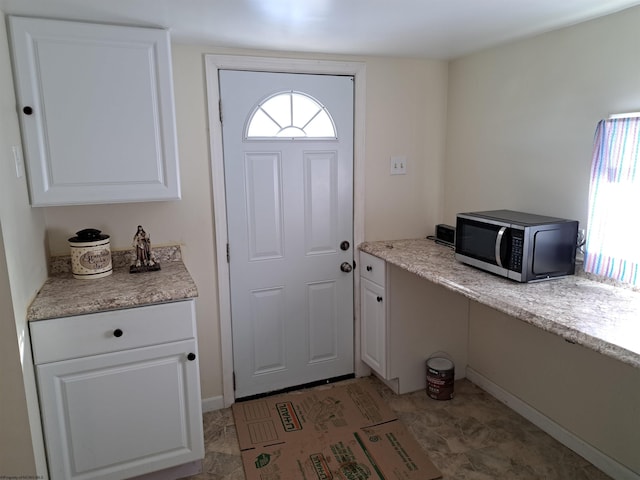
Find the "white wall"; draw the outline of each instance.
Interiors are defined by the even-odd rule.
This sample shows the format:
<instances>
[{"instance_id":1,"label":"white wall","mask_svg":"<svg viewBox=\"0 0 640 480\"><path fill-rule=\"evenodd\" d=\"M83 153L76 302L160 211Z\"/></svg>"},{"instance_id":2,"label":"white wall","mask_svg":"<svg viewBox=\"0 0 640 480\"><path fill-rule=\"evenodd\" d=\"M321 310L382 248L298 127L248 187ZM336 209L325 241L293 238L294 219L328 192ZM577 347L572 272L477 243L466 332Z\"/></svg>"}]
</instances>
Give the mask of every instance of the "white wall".
<instances>
[{"instance_id":1,"label":"white wall","mask_svg":"<svg viewBox=\"0 0 640 480\"><path fill-rule=\"evenodd\" d=\"M68 254L67 239L80 229L90 227L98 228L111 235L112 249L129 248L136 226L141 223L151 235L152 245L179 243L183 245L184 260L198 287L197 311L202 392L204 399L222 395L222 380L213 215L204 65L204 54L217 53L270 56L269 52L233 51L201 46L173 45L173 60L179 151L181 166L183 198L177 202L43 208L51 254ZM365 62L367 70L365 179L366 183L365 216L367 240L418 237L432 232L441 208L442 163L444 148L444 118L446 111L447 62L404 59L301 56L298 58L316 58ZM408 175L390 177L389 158L393 155L405 155L409 158ZM271 56L298 56L293 54L272 53Z\"/></svg>"},{"instance_id":2,"label":"white wall","mask_svg":"<svg viewBox=\"0 0 640 480\"><path fill-rule=\"evenodd\" d=\"M576 219L586 226L588 202L588 188L593 138L597 122L611 113L640 110L640 63L638 55L640 40L640 7L526 40L487 50L451 62L449 72L449 102L446 146L444 220L452 223L457 212L498 208L509 208Z\"/></svg>"},{"instance_id":3,"label":"white wall","mask_svg":"<svg viewBox=\"0 0 640 480\"><path fill-rule=\"evenodd\" d=\"M24 462L25 471L17 473L28 475L32 471L34 454L38 474L46 475L46 470L35 382L26 318L27 307L46 279L46 270L44 221L42 212L29 207L25 177L17 178L11 147L21 145L4 16L0 10L0 222L6 260L6 273L9 285L1 284L0 300L11 302L11 306L4 305L1 314L8 316L13 309L15 327L5 326L4 319L0 333L7 351L16 352L15 362L1 362L3 379L12 378L17 380L13 388L23 390L22 394L16 391L12 401L26 397L29 419L29 424L25 425L25 418L21 413L21 406L16 406L16 414L6 419L16 423L5 426L4 417L0 434L0 443L25 441L25 438L11 437L12 431L30 428L34 450L20 460L16 458L12 460ZM22 366L22 375L16 376L12 368ZM2 408L10 408L3 401ZM3 472L0 467L0 475L12 472Z\"/></svg>"}]
</instances>

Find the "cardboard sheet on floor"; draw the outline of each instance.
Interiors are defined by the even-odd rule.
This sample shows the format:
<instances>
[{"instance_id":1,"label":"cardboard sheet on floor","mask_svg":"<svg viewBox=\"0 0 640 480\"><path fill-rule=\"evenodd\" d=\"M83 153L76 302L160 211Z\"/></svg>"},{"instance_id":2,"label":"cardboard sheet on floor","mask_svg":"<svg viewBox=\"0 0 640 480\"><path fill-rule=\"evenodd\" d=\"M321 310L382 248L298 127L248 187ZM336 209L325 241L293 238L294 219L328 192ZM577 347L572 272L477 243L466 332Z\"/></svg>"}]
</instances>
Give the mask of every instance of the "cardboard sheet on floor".
<instances>
[{"instance_id":1,"label":"cardboard sheet on floor","mask_svg":"<svg viewBox=\"0 0 640 480\"><path fill-rule=\"evenodd\" d=\"M248 480L331 479L385 479L428 480L442 477L440 473L414 438L372 386L364 382L355 382L324 389L298 392L234 404L233 411L246 476Z\"/></svg>"}]
</instances>

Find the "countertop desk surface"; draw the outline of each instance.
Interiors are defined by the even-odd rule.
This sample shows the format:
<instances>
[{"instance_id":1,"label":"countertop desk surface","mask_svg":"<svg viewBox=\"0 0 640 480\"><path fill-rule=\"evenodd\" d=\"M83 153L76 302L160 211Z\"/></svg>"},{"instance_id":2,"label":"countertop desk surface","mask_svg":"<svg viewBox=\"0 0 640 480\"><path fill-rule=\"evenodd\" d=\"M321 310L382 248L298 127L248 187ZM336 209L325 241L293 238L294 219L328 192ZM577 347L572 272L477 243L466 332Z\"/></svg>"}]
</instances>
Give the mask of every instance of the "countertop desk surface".
<instances>
[{"instance_id":1,"label":"countertop desk surface","mask_svg":"<svg viewBox=\"0 0 640 480\"><path fill-rule=\"evenodd\" d=\"M540 282L523 284L494 275L455 261L453 249L425 239L403 240L365 242L358 246L360 250L383 259L388 263L413 273L422 278L459 293L472 300L490 307L549 332L556 334L568 341L581 345L640 369L640 292L627 288L593 280L583 273Z\"/></svg>"},{"instance_id":2,"label":"countertop desk surface","mask_svg":"<svg viewBox=\"0 0 640 480\"><path fill-rule=\"evenodd\" d=\"M28 309L27 320L32 321L92 313L162 303L185 300L199 296L196 285L181 259L179 251L173 250L171 261L161 261L161 270L130 274L128 265L120 265L114 268L112 275L96 279L75 279L71 273L64 271L52 274L43 285Z\"/></svg>"}]
</instances>

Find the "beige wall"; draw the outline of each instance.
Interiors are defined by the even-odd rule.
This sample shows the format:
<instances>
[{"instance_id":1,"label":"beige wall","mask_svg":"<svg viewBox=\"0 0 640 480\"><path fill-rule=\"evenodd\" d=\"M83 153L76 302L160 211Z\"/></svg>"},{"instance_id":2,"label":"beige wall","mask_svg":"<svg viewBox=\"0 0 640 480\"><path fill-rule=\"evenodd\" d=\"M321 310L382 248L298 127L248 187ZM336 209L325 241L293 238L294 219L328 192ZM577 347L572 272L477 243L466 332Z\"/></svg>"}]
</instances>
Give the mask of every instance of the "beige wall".
<instances>
[{"instance_id":1,"label":"beige wall","mask_svg":"<svg viewBox=\"0 0 640 480\"><path fill-rule=\"evenodd\" d=\"M453 222L456 211L507 207L573 217L585 223L591 146L596 121L611 112L640 110L639 63L635 55L640 34L640 8L635 9L549 34L478 53L452 62L406 59L303 56L300 57L366 62L365 236L367 240L419 237L432 233L435 222ZM204 69L204 53L265 54L269 52L230 51L201 46L174 45L174 75L183 200L178 202L32 209L28 204L25 178L16 179L11 162L11 146L20 142L3 21L0 33L0 211L13 307L22 359L37 465L42 465L41 448L34 383L24 317L29 302L46 277L46 254L68 254L66 240L81 228L96 227L111 235L113 248L129 248L136 225L143 224L152 235L152 244L182 243L186 263L201 292L197 304L203 397L221 396L220 346L212 206ZM408 175L389 176L389 156L408 156ZM298 56L278 53L271 56Z\"/></svg>"},{"instance_id":2,"label":"beige wall","mask_svg":"<svg viewBox=\"0 0 640 480\"><path fill-rule=\"evenodd\" d=\"M365 237L367 241L424 237L432 233L441 216L444 144L446 110L447 76L446 63L433 61L413 60L367 59L366 173L366 192ZM390 156L407 156L407 175L390 176Z\"/></svg>"},{"instance_id":3,"label":"beige wall","mask_svg":"<svg viewBox=\"0 0 640 480\"><path fill-rule=\"evenodd\" d=\"M638 454L640 443L640 370L587 348L567 342L559 336L472 301L469 312L469 350L468 365L481 375L526 403L584 441L640 475L640 458Z\"/></svg>"},{"instance_id":4,"label":"beige wall","mask_svg":"<svg viewBox=\"0 0 640 480\"><path fill-rule=\"evenodd\" d=\"M15 476L35 476L36 472L27 412L27 407L15 323L11 299L9 279L2 237L2 230L0 227L0 332L0 366L1 370L0 379L0 440L0 478Z\"/></svg>"},{"instance_id":5,"label":"beige wall","mask_svg":"<svg viewBox=\"0 0 640 480\"><path fill-rule=\"evenodd\" d=\"M90 227L97 228L110 235L112 249L125 249L130 248L137 225L142 224L151 236L152 245L181 243L185 263L198 287L199 297L196 302L198 325L202 394L204 398L214 397L222 394L221 382L219 325L218 321L214 250L215 245L211 193L211 178L209 164L203 60L196 49L183 49L176 46L173 58L177 122L181 168L182 201L164 202L43 208L51 254L69 254L67 239L80 229Z\"/></svg>"},{"instance_id":6,"label":"beige wall","mask_svg":"<svg viewBox=\"0 0 640 480\"><path fill-rule=\"evenodd\" d=\"M523 41L492 49L453 61L449 71L449 98L444 189L445 195L443 221L452 222L457 212L482 209L509 208L573 218L586 226L588 188L593 136L597 122L611 113L640 110L638 45L640 41L640 7Z\"/></svg>"},{"instance_id":7,"label":"beige wall","mask_svg":"<svg viewBox=\"0 0 640 480\"><path fill-rule=\"evenodd\" d=\"M204 399L222 395L222 382L214 234L204 62L205 53L227 53L259 55L270 55L265 52L228 51L200 46L173 45L173 60L178 136L183 196L179 202L92 206L56 207L42 209L45 218L49 247L52 254L68 254L67 240L75 231L88 227L98 228L111 235L112 249L129 248L136 226L141 223L151 235L152 244L179 243L183 245L185 263L198 287L197 310L202 391ZM304 56L300 58L318 58L365 62L367 71L365 179L366 183L365 214L367 240L403 238L422 236L432 232L441 208L441 169L444 147L444 118L446 111L447 62L405 59ZM393 155L405 155L409 158L408 175L390 177L389 158ZM296 56L279 53L272 56Z\"/></svg>"},{"instance_id":8,"label":"beige wall","mask_svg":"<svg viewBox=\"0 0 640 480\"><path fill-rule=\"evenodd\" d=\"M6 281L0 280L0 299L2 303L0 329L1 347L3 358L0 364L2 379L2 403L0 409L3 414L0 431L0 450L5 454L4 445L10 445L19 450L25 449L23 453L17 453L11 460L19 471L7 472L2 470L6 464L0 455L0 475L17 473L28 475L34 470L34 456L38 474L46 475L46 469L35 383L26 318L27 307L46 278L45 240L43 212L29 207L25 177L17 178L13 161L12 148L21 144L6 33L4 15L0 10L0 224L6 262L0 265L0 276L6 275ZM13 391L6 392L5 381L13 383ZM33 450L30 451L29 430L33 439ZM25 396L29 415L28 422L25 416Z\"/></svg>"}]
</instances>

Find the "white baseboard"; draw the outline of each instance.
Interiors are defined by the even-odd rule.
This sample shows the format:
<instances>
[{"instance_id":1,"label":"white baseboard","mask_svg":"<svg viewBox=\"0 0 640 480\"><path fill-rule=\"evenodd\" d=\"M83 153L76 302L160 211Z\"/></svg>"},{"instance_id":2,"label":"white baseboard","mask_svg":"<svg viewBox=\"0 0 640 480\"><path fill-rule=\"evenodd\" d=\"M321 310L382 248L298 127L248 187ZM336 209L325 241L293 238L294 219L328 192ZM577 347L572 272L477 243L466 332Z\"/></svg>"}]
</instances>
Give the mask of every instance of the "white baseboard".
<instances>
[{"instance_id":1,"label":"white baseboard","mask_svg":"<svg viewBox=\"0 0 640 480\"><path fill-rule=\"evenodd\" d=\"M608 475L617 480L640 480L640 475L634 472L584 441L512 394L508 392L468 366L466 372L466 378L487 392L561 443L572 450Z\"/></svg>"},{"instance_id":2,"label":"white baseboard","mask_svg":"<svg viewBox=\"0 0 640 480\"><path fill-rule=\"evenodd\" d=\"M223 396L218 396L212 397L202 399L202 409L203 413L211 411L219 410L224 408L224 401Z\"/></svg>"}]
</instances>

